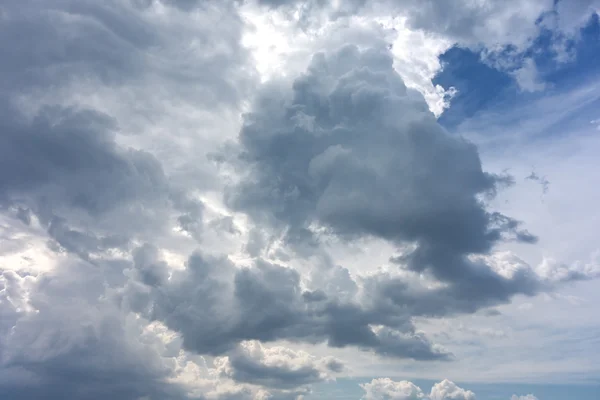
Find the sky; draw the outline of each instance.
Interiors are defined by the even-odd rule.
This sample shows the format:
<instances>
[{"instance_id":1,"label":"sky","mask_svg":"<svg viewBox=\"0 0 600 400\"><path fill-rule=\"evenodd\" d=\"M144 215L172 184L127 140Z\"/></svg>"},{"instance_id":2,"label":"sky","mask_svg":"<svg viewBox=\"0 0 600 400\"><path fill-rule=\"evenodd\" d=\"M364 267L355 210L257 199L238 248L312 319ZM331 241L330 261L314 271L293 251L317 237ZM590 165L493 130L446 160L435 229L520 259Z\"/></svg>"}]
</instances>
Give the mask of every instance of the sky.
<instances>
[{"instance_id":1,"label":"sky","mask_svg":"<svg viewBox=\"0 0 600 400\"><path fill-rule=\"evenodd\" d=\"M0 398L8 400L326 400L597 400L600 396L600 248L598 244L600 189L600 1L596 0L304 0L19 0L0 3L0 378Z\"/></svg>"}]
</instances>

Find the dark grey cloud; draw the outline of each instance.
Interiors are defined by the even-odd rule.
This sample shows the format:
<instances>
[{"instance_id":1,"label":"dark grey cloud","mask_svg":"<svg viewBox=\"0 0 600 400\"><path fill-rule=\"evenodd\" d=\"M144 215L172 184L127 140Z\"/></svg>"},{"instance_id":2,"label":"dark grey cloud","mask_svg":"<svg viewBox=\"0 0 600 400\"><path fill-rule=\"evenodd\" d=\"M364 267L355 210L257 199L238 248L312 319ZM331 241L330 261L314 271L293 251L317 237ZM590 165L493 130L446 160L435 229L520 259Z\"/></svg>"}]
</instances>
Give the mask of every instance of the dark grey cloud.
<instances>
[{"instance_id":1,"label":"dark grey cloud","mask_svg":"<svg viewBox=\"0 0 600 400\"><path fill-rule=\"evenodd\" d=\"M137 118L153 118L157 113L152 98L157 96L187 101L213 109L228 104L235 108L251 77L246 67L247 53L240 44L243 23L232 2L168 0L159 19L155 9L157 2L139 2L127 0L90 1L52 0L45 2L26 0L3 5L0 32L0 54L2 58L0 90L0 206L4 209L28 210L14 214L20 220L30 224L32 216L53 236L56 246L89 260L89 254L113 245L118 235L121 247L127 247L132 236L151 241L163 234L172 214L180 228L198 241L203 237L203 203L189 197L189 180L172 179L154 154L119 144L120 136L140 133L123 131L115 115L73 101L80 86L85 93L90 87L140 94L131 98ZM201 165L187 167L187 177L195 180L206 175ZM193 42L194 51L181 51L180 45ZM201 21L220 19L221 24L212 26Z\"/></svg>"},{"instance_id":2,"label":"dark grey cloud","mask_svg":"<svg viewBox=\"0 0 600 400\"><path fill-rule=\"evenodd\" d=\"M309 384L324 380L326 371L339 371L342 364L333 358L316 359L304 353L296 353L284 348L277 348L276 352L287 352L290 365L281 368L273 366L271 349L264 349L268 356L252 360L254 354L234 349L227 359L231 361L225 371L217 365L212 377L207 370L203 378L210 382L184 382L174 381L184 364L179 361L180 339L167 342L148 328L148 321L124 310L114 300L114 292L133 280L148 287L159 288L169 279L164 263L159 260L157 249L147 244L135 250L133 264L119 259L111 260L107 257L101 262L67 261L51 272L36 275L0 269L0 397L8 399L105 399L109 397L119 400L143 398L161 400L205 399L204 395L213 400L238 399L255 399L259 390L270 399L294 399L309 392ZM298 369L294 363L299 360L304 364ZM261 386L271 387L268 393Z\"/></svg>"},{"instance_id":3,"label":"dark grey cloud","mask_svg":"<svg viewBox=\"0 0 600 400\"><path fill-rule=\"evenodd\" d=\"M312 293L301 290L299 273L295 270L259 260L250 268L238 268L225 258L213 258L196 253L188 259L185 271L174 271L170 279L145 278L148 265L152 265L152 276L166 276L158 268L167 266L158 259L146 260L141 264L137 258L132 275L133 279L120 295L121 303L152 320L164 322L168 327L182 334L183 346L188 350L202 354L221 355L234 350L238 343L249 340L268 342L280 340L314 343L324 342L333 347L353 346L361 349L373 351L384 356L422 360L448 359L450 354L437 348L415 329L408 314L389 314L389 308L347 300L340 302L334 297L330 298L324 293Z\"/></svg>"},{"instance_id":4,"label":"dark grey cloud","mask_svg":"<svg viewBox=\"0 0 600 400\"><path fill-rule=\"evenodd\" d=\"M259 94L240 134L241 148L237 166L245 172L244 179L225 194L230 207L249 213L255 220L286 232L288 243L295 244L311 237L310 226L316 223L338 237L350 240L373 235L397 244L414 243L417 249L401 259L402 266L416 272L428 272L440 280L466 286L475 284L482 293L500 291L507 283L485 263L474 264L467 259L470 254L488 254L502 239L533 243L537 238L520 228L520 223L505 215L487 210L482 198L493 196L498 186L506 185L506 178L484 172L475 146L461 138L450 135L439 125L420 94L407 88L392 67L392 57L385 46L361 49L349 44L335 51L315 54L307 71L285 87L286 83L269 85ZM515 287L505 289L511 294L531 291L515 280Z\"/></svg>"},{"instance_id":5,"label":"dark grey cloud","mask_svg":"<svg viewBox=\"0 0 600 400\"><path fill-rule=\"evenodd\" d=\"M509 303L512 297L517 294L523 294L531 296L551 288L538 279L530 268L523 268L510 278L502 277L490 272L472 275L462 280L436 288L430 289L413 284L409 284L401 279L391 277L385 274L373 276L365 280L365 285L371 287L370 292L375 293L375 300L383 308L387 307L390 313L406 313L413 316L434 317L440 317L474 313L480 310L503 304ZM485 271L488 267L474 267Z\"/></svg>"},{"instance_id":6,"label":"dark grey cloud","mask_svg":"<svg viewBox=\"0 0 600 400\"><path fill-rule=\"evenodd\" d=\"M3 134L1 140L1 161L0 194L5 201L32 196L44 197L45 207L51 207L53 200L69 207L80 208L91 214L99 214L138 197L161 197L168 187L160 164L151 154L141 151L120 148L115 142L116 125L110 117L91 110L79 110L70 108L50 107L43 110L30 121L5 115L0 124ZM7 113L16 114L10 108Z\"/></svg>"},{"instance_id":7,"label":"dark grey cloud","mask_svg":"<svg viewBox=\"0 0 600 400\"><path fill-rule=\"evenodd\" d=\"M246 85L241 75L246 68L247 54L239 42L243 25L232 1L165 0L161 3L180 7L184 13L167 13L164 20L149 17L151 10L143 9L153 5L153 1L111 0L100 2L89 0L51 0L44 2L33 0L24 0L17 3L11 2L4 4L0 29L0 53L4 61L0 67L0 74L12 77L1 81L3 90L28 92L80 80L97 80L100 84L115 87L126 85L152 85L159 76L163 84L159 89L198 102L203 101L205 107L237 102ZM181 21L195 7L196 23L205 23L200 18L221 20L223 24L190 29L188 22L179 24L176 30L170 22L179 17ZM191 35L202 38L195 46L194 52L183 51L178 46ZM194 82L195 88L191 91L190 82Z\"/></svg>"},{"instance_id":8,"label":"dark grey cloud","mask_svg":"<svg viewBox=\"0 0 600 400\"><path fill-rule=\"evenodd\" d=\"M161 15L155 12L155 3L130 0L24 0L0 5L0 164L0 213L11 225L10 230L39 234L58 255L59 265L50 272L32 272L15 265L0 265L0 399L188 399L187 388L169 381L176 373L175 357L156 336L147 334L147 322L119 308L112 300L112 292L133 279L141 285L161 286L168 277L152 246L145 246L131 253L132 243L165 239L174 224L198 239L202 232L204 203L189 194L195 184L174 182L155 154L122 144L123 137L147 132L129 132L121 123L162 115L164 102L175 100L212 110L226 106L235 108L254 76L246 67L247 53L240 45L243 24L232 2L164 1ZM122 107L132 112L124 122L111 96L126 95ZM136 272L131 279L124 274L130 272L128 257L132 257ZM236 399L252 398L254 392L239 390ZM18 246L30 246L26 239L18 239ZM33 270L43 270L46 265L33 265Z\"/></svg>"},{"instance_id":9,"label":"dark grey cloud","mask_svg":"<svg viewBox=\"0 0 600 400\"><path fill-rule=\"evenodd\" d=\"M12 79L2 79L2 88L21 90L48 85L52 80L55 85L72 79L72 75L84 75L96 77L105 83L115 84L132 78L143 69L143 58L141 54L145 49L157 44L158 36L141 18L118 1L112 0L104 2L51 0L46 2L41 2L34 0L26 0L16 3L10 2L3 5L2 12L3 22L0 28L0 50L4 61L0 67L0 71Z\"/></svg>"},{"instance_id":10,"label":"dark grey cloud","mask_svg":"<svg viewBox=\"0 0 600 400\"><path fill-rule=\"evenodd\" d=\"M243 382L262 385L268 387L274 387L280 389L294 388L298 386L313 384L321 381L320 373L315 367L304 367L294 370L273 366L267 366L255 363L254 360L238 356L230 357L230 365L233 370L230 377L239 382Z\"/></svg>"},{"instance_id":11,"label":"dark grey cloud","mask_svg":"<svg viewBox=\"0 0 600 400\"><path fill-rule=\"evenodd\" d=\"M89 255L111 248L128 248L130 239L139 235L158 234L166 228L168 221L166 217L170 212L180 212L190 217L188 204L177 200L185 195L169 184L160 162L152 155L141 150L123 148L116 143L117 127L115 121L106 115L92 110L60 107L45 107L30 120L11 107L4 109L0 124L0 205L5 209L16 208L15 217L29 225L33 216L62 249L89 260Z\"/></svg>"},{"instance_id":12,"label":"dark grey cloud","mask_svg":"<svg viewBox=\"0 0 600 400\"><path fill-rule=\"evenodd\" d=\"M109 267L101 269L88 263L77 262L63 267L51 274L35 277L4 269L0 277L0 334L0 396L4 399L85 399L99 400L108 398L123 399L141 398L158 399L187 399L184 388L166 382L173 372L174 366L161 356L165 354L164 345L157 338L143 334L143 325L132 315L125 315L111 303L103 300L104 286L110 279ZM115 277L119 275L119 269L113 269Z\"/></svg>"},{"instance_id":13,"label":"dark grey cloud","mask_svg":"<svg viewBox=\"0 0 600 400\"><path fill-rule=\"evenodd\" d=\"M202 12L184 7L184 1L171 1L158 19L153 2L142 3L128 0L89 1L57 0L45 1L26 0L3 4L0 31L0 75L7 78L0 81L0 205L4 208L17 207L27 211L16 216L23 221L35 215L46 228L58 217L71 230L70 243L63 248L73 250L74 231L80 232L91 249L74 251L81 256L98 248L93 237L142 236L144 241L161 232L171 213L180 214L175 218L181 229L200 241L202 232L202 203L189 197L189 181L171 180L154 154L118 144L120 136L141 133L124 131L116 116L77 102L79 88L86 94L91 86L101 92L110 89L130 96L134 118L153 118L161 112L155 108L163 100L151 100L156 96L186 101L212 109L227 105L236 106L251 77L246 70L247 53L240 44L243 24L232 2L196 2ZM194 179L206 175L202 166L187 167ZM201 18L221 20L221 24L211 26L202 22ZM193 42L194 51L183 51L177 46ZM66 230L51 229L57 234Z\"/></svg>"},{"instance_id":14,"label":"dark grey cloud","mask_svg":"<svg viewBox=\"0 0 600 400\"><path fill-rule=\"evenodd\" d=\"M128 238L116 234L102 237L98 237L91 233L71 229L63 218L54 216L48 225L48 234L56 241L50 245L56 244L59 251L63 249L68 252L76 254L83 259L89 261L90 259L90 253L99 253L110 249L127 247L128 243Z\"/></svg>"}]
</instances>

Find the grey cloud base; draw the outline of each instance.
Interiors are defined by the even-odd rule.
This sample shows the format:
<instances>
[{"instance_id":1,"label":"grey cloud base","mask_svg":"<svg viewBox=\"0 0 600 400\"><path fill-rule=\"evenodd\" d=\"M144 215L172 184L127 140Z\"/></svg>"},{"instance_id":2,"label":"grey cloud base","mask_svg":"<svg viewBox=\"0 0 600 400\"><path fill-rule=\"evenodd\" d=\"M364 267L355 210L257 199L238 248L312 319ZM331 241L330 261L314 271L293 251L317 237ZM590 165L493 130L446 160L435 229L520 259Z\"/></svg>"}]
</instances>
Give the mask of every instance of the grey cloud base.
<instances>
[{"instance_id":1,"label":"grey cloud base","mask_svg":"<svg viewBox=\"0 0 600 400\"><path fill-rule=\"evenodd\" d=\"M258 340L265 342L280 340L314 343L325 342L334 347L354 346L375 351L382 355L423 360L447 359L450 355L432 345L423 335L416 332L410 321L410 316L387 315L385 310L354 302L339 302L334 298L330 299L325 296L319 299L311 298L310 293L302 290L300 284L300 275L293 269L261 261L249 268L237 268L227 259L216 259L194 254L189 258L185 271L175 272L168 281L164 279L166 275L166 265L159 260L150 261L145 257L145 263L136 263L133 273L134 280L122 292L121 301L130 308L152 320L164 322L168 327L182 334L184 348L200 354L220 355L234 349L238 343L248 340ZM379 330L371 327L380 325L387 326Z\"/></svg>"}]
</instances>

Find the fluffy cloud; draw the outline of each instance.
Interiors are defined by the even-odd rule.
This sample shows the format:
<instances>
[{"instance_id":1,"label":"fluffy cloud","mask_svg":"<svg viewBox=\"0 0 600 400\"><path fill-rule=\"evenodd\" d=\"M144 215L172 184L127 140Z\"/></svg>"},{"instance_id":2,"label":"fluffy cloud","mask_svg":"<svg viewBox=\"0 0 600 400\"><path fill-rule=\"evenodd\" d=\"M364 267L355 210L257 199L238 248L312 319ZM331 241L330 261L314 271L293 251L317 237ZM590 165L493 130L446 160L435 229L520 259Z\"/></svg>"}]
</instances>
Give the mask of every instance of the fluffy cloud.
<instances>
[{"instance_id":1,"label":"fluffy cloud","mask_svg":"<svg viewBox=\"0 0 600 400\"><path fill-rule=\"evenodd\" d=\"M438 383L434 384L429 395L425 394L420 387L409 381L395 381L389 378L377 378L368 383L360 385L365 393L362 398L365 400L476 400L476 396L472 391L461 388L453 382L446 379ZM532 394L525 396L519 396L513 395L510 400L539 400Z\"/></svg>"},{"instance_id":2,"label":"fluffy cloud","mask_svg":"<svg viewBox=\"0 0 600 400\"><path fill-rule=\"evenodd\" d=\"M432 56L436 58L454 45L465 47L482 54L482 60L495 68L513 75L521 89L528 92L543 90L546 86L531 56L536 40L543 34L550 34L554 39L554 57L558 63L573 59L568 50L569 44L578 39L579 30L600 7L596 0L558 1L552 0L508 1L494 0L474 1L462 0L446 4L435 1L352 0L337 2L282 0L275 1L259 0L259 4L268 5L270 9L282 10L286 18L299 24L304 28L312 26L316 33L328 22L358 18L371 18L393 26L398 30L400 40L395 45L410 46L414 37L423 32L429 39L420 42L421 52L425 46L431 51L419 60L411 59L411 51L399 51L399 64L409 64L398 67L402 75L427 95L430 104L437 114L441 113L453 92L425 84L432 78L412 80L419 66L422 71L430 71L431 64L425 69L425 60ZM433 73L441 71L442 66L438 64L433 68Z\"/></svg>"},{"instance_id":3,"label":"fluffy cloud","mask_svg":"<svg viewBox=\"0 0 600 400\"><path fill-rule=\"evenodd\" d=\"M511 400L538 400L538 398L531 394L525 396L521 396L513 395L511 398Z\"/></svg>"},{"instance_id":4,"label":"fluffy cloud","mask_svg":"<svg viewBox=\"0 0 600 400\"><path fill-rule=\"evenodd\" d=\"M579 261L572 265L567 265L560 263L553 259L546 258L537 266L536 271L540 277L551 282L565 282L594 279L600 276L600 264L598 259L600 254L595 252L594 256L590 262L583 262Z\"/></svg>"},{"instance_id":5,"label":"fluffy cloud","mask_svg":"<svg viewBox=\"0 0 600 400\"><path fill-rule=\"evenodd\" d=\"M208 109L237 104L248 77L237 78L246 54L239 42L242 24L231 4L199 2L110 0L105 2L56 0L45 2L28 0L0 6L0 47L4 60L0 72L5 77L0 84L0 159L0 206L6 221L15 256L8 262L4 252L0 288L0 392L2 398L177 399L188 398L188 387L171 382L178 374L176 354L148 329L148 322L124 311L112 301L111 289L125 285L129 252L136 240L167 238L173 225L179 224L183 230L197 232L195 222L202 221L202 202L190 195L188 185L173 179L172 163L165 171L156 151L142 150L144 141L123 139L140 136L138 120L164 113L163 103L157 108L153 96L173 96L181 104L189 101ZM158 284L164 278L161 267L152 265L154 248L144 247L132 255L140 273L135 277L147 284ZM199 40L185 51L174 47L193 32ZM18 253L35 245L26 269ZM224 23L210 28L201 18L221 18ZM37 262L50 251L50 260L46 271ZM251 399L257 391L235 390ZM204 12L190 12L192 3ZM199 86L190 91L191 81Z\"/></svg>"},{"instance_id":6,"label":"fluffy cloud","mask_svg":"<svg viewBox=\"0 0 600 400\"><path fill-rule=\"evenodd\" d=\"M468 390L463 389L459 387L454 383L448 380L445 380L441 382L434 385L431 390L430 397L431 400L475 400L475 394Z\"/></svg>"},{"instance_id":7,"label":"fluffy cloud","mask_svg":"<svg viewBox=\"0 0 600 400\"><path fill-rule=\"evenodd\" d=\"M466 141L449 135L439 126L420 95L406 87L393 69L390 53L381 48L360 49L355 46L345 46L340 49L315 55L308 71L290 84L291 90L276 84L266 86L248 117L240 135L241 149L238 164L246 172L239 184L230 188L227 196L230 207L249 213L257 221L264 221L286 231L287 241L293 244L308 240L315 224L336 236L349 240L367 236L379 237L395 243L414 242L417 249L397 260L407 269L419 272L427 271L446 283L471 280L468 287L503 286L502 279L483 263L474 264L466 259L467 254L486 253L503 238L530 242L536 238L519 229L519 223L506 216L486 210L480 196L493 194L497 186L505 183L505 179L483 172L475 146ZM529 291L522 287L515 292Z\"/></svg>"},{"instance_id":8,"label":"fluffy cloud","mask_svg":"<svg viewBox=\"0 0 600 400\"><path fill-rule=\"evenodd\" d=\"M422 333L417 332L406 314L388 315L389 309L376 303L372 304L353 301L340 301L335 297L330 298L324 293L318 296L301 288L300 275L296 270L259 260L251 266L239 268L226 258L215 258L196 253L188 259L185 270L173 271L171 278L166 279L166 264L159 260L138 257L129 274L133 279L118 296L122 304L152 320L164 322L168 327L182 334L184 348L202 354L220 355L233 350L240 343L247 340L274 341L283 339L313 343L327 342L332 347L354 346L372 350L382 355L423 360L447 359L449 354L431 343ZM374 293L367 293L366 297L372 297Z\"/></svg>"},{"instance_id":9,"label":"fluffy cloud","mask_svg":"<svg viewBox=\"0 0 600 400\"><path fill-rule=\"evenodd\" d=\"M434 1L418 1L410 0L399 2L384 0L348 0L325 5L319 1L300 2L293 0L259 0L258 4L265 4L271 7L293 8L299 11L303 22L320 17L325 13L332 19L354 14L370 15L387 13L407 17L411 26L417 29L443 33L461 42L490 45L514 43L523 43L534 36L536 31L535 20L544 12L553 9L553 0L536 0L527 2L488 0L478 2L458 1L450 5L441 5Z\"/></svg>"},{"instance_id":10,"label":"fluffy cloud","mask_svg":"<svg viewBox=\"0 0 600 400\"><path fill-rule=\"evenodd\" d=\"M182 399L186 396L183 388L167 384L166 380L172 372L173 366L165 356L166 350L160 339L145 333L143 324L132 315L124 315L116 307L98 298L104 292L103 281L110 278L106 270L99 270L90 264L76 263L49 275L36 277L18 274L12 271L3 271L0 287L0 312L2 316L0 346L0 368L3 378L0 382L0 392L4 398L13 399L23 398L38 399L69 399L82 398L99 399L109 397L117 399L128 399L146 396L150 398ZM118 272L111 278L118 279Z\"/></svg>"},{"instance_id":11,"label":"fluffy cloud","mask_svg":"<svg viewBox=\"0 0 600 400\"><path fill-rule=\"evenodd\" d=\"M445 380L433 386L429 395L424 394L421 388L408 381L394 381L388 378L373 379L370 383L360 384L365 392L363 400L465 400L475 400L475 396L473 392L461 388L449 380Z\"/></svg>"},{"instance_id":12,"label":"fluffy cloud","mask_svg":"<svg viewBox=\"0 0 600 400\"><path fill-rule=\"evenodd\" d=\"M394 400L416 400L425 399L425 395L419 387L408 381L401 381L397 382L387 378L372 379L371 383L361 384L361 386L365 392L363 399L368 400L381 400L385 399Z\"/></svg>"},{"instance_id":13,"label":"fluffy cloud","mask_svg":"<svg viewBox=\"0 0 600 400\"><path fill-rule=\"evenodd\" d=\"M30 275L5 269L0 276L0 370L0 394L9 399L25 398L38 399L76 399L80 398L101 399L111 396L117 399L145 398L175 400L193 398L220 400L225 399L294 399L310 391L310 384L330 379L343 370L343 363L331 357L316 358L303 351L295 351L279 346L267 348L258 343L244 343L210 365L182 349L182 341L178 333L122 310L114 299L114 293L127 282L129 262L119 259L93 264L81 261L68 262L63 255L64 264L51 273ZM149 285L158 285L164 278L160 263L154 259L155 249L145 246L135 252L134 258L139 278Z\"/></svg>"},{"instance_id":14,"label":"fluffy cloud","mask_svg":"<svg viewBox=\"0 0 600 400\"><path fill-rule=\"evenodd\" d=\"M341 362L331 357L318 359L302 351L294 351L284 347L276 346L268 348L263 347L259 342L247 342L241 344L227 356L216 361L218 374L240 382L254 384L277 389L291 389L330 379L333 373L341 372L343 368Z\"/></svg>"},{"instance_id":15,"label":"fluffy cloud","mask_svg":"<svg viewBox=\"0 0 600 400\"><path fill-rule=\"evenodd\" d=\"M16 207L36 216L46 228L58 217L61 227L49 231L58 241L85 257L88 251L81 247L85 241L94 251L104 236L112 237L116 231L125 242L134 237L155 241L159 234L168 234L173 213L181 229L198 239L201 233L202 203L190 197L189 179L206 177L205 167L197 165L193 172L180 162L170 162L165 170L162 161L181 151L175 143L147 151L148 128L140 129L143 119L169 115L169 107L154 97L175 99L180 106L202 105L206 110L238 105L247 82L253 81L252 74L242 74L247 54L239 43L243 24L230 2L152 1L110 0L101 4L91 1L56 1L42 2L28 0L2 5L1 47L6 61L0 68L0 73L11 78L2 80L1 109L1 169L0 201L4 207ZM203 39L192 41L188 50L179 48L185 35ZM227 21L210 29L202 18ZM196 3L202 12L172 6ZM134 110L133 115L123 115L121 109ZM190 90L189 82L194 82L196 89ZM186 182L179 178L185 173Z\"/></svg>"}]
</instances>

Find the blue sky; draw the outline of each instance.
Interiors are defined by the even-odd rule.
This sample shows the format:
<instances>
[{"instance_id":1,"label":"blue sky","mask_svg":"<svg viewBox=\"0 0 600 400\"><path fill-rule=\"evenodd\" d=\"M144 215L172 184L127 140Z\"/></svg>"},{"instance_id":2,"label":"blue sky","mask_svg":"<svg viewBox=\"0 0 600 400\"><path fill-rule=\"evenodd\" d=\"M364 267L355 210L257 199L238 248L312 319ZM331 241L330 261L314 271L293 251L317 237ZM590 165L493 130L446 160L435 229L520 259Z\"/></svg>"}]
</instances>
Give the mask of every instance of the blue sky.
<instances>
[{"instance_id":1,"label":"blue sky","mask_svg":"<svg viewBox=\"0 0 600 400\"><path fill-rule=\"evenodd\" d=\"M597 239L600 222L600 21L598 0L404 0L305 0L105 0L23 0L0 5L0 134L0 399L224 400L597 400L600 396L600 250Z\"/></svg>"},{"instance_id":2,"label":"blue sky","mask_svg":"<svg viewBox=\"0 0 600 400\"><path fill-rule=\"evenodd\" d=\"M542 32L532 45L521 57L533 57L541 79L548 87L541 92L527 93L520 89L518 83L508 71L499 70L483 60L481 52L457 46L450 49L439 56L444 68L434 77L433 82L444 87L455 87L459 93L453 98L451 106L440 118L440 122L451 130L466 119L472 118L479 112L502 109L513 108L523 103L534 101L550 94L555 95L573 90L589 81L595 81L599 74L600 24L597 15L593 15L579 30L577 37L567 44L571 59L559 63L552 49L553 42L552 33ZM589 115L593 110L593 104L589 110L581 110ZM577 118L581 116L576 113L568 118Z\"/></svg>"}]
</instances>

